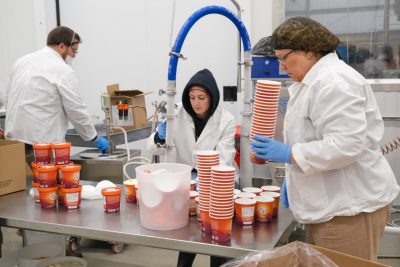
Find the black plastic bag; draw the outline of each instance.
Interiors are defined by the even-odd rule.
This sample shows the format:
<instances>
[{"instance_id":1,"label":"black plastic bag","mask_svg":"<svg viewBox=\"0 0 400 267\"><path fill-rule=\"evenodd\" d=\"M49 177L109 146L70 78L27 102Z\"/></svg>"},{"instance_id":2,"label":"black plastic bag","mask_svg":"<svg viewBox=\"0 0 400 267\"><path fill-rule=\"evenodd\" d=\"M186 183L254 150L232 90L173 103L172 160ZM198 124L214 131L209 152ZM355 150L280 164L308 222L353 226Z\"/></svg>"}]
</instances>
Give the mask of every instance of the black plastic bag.
<instances>
[{"instance_id":1,"label":"black plastic bag","mask_svg":"<svg viewBox=\"0 0 400 267\"><path fill-rule=\"evenodd\" d=\"M251 51L253 55L257 55L266 56L275 57L274 49L271 46L271 36L267 36L269 37L264 37L257 42L252 49L252 51Z\"/></svg>"}]
</instances>

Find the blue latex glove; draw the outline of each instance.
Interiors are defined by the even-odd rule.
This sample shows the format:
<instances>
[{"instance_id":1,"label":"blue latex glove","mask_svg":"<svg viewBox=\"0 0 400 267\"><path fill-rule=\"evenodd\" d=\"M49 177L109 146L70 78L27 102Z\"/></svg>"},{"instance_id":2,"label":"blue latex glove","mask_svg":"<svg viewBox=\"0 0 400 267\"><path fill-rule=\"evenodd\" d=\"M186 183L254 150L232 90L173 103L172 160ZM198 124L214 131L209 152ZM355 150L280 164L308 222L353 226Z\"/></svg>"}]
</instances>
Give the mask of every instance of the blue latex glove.
<instances>
[{"instance_id":1,"label":"blue latex glove","mask_svg":"<svg viewBox=\"0 0 400 267\"><path fill-rule=\"evenodd\" d=\"M285 176L282 184L281 193L281 198L280 198L283 205L287 208L289 208L288 196L287 195L286 183Z\"/></svg>"},{"instance_id":2,"label":"blue latex glove","mask_svg":"<svg viewBox=\"0 0 400 267\"><path fill-rule=\"evenodd\" d=\"M287 145L275 140L274 139L259 135L254 135L255 141L251 141L251 150L256 152L256 157L259 158L279 163L291 163L290 155L291 153L291 145Z\"/></svg>"},{"instance_id":3,"label":"blue latex glove","mask_svg":"<svg viewBox=\"0 0 400 267\"><path fill-rule=\"evenodd\" d=\"M94 141L97 148L101 150L107 150L109 148L109 144L108 140L103 137L100 136Z\"/></svg>"},{"instance_id":4,"label":"blue latex glove","mask_svg":"<svg viewBox=\"0 0 400 267\"><path fill-rule=\"evenodd\" d=\"M166 136L166 121L163 121L159 123L158 126L157 130L158 136L161 140L165 140Z\"/></svg>"}]
</instances>

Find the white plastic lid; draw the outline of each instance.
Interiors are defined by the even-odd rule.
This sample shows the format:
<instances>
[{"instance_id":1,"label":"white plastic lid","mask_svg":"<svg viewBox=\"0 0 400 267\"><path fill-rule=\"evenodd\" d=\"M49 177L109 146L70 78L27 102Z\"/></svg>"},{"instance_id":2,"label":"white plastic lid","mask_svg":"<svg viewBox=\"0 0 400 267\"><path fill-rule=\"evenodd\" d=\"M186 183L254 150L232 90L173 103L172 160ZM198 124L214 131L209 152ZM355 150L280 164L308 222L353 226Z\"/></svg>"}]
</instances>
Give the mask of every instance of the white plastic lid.
<instances>
[{"instance_id":1,"label":"white plastic lid","mask_svg":"<svg viewBox=\"0 0 400 267\"><path fill-rule=\"evenodd\" d=\"M255 204L256 202L256 200L249 198L237 198L236 200L235 198L235 203L236 203L244 205L248 205Z\"/></svg>"},{"instance_id":2,"label":"white plastic lid","mask_svg":"<svg viewBox=\"0 0 400 267\"><path fill-rule=\"evenodd\" d=\"M255 196L255 200L258 202L274 202L274 198L267 196L257 196L256 198Z\"/></svg>"}]
</instances>

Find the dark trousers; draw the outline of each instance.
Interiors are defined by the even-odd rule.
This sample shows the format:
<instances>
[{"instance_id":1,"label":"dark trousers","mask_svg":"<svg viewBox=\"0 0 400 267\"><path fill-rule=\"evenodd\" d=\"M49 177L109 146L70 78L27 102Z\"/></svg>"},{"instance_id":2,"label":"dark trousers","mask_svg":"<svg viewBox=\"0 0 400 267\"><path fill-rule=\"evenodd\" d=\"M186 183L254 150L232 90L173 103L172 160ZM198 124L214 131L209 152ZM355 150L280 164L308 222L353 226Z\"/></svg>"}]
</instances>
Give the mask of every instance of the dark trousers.
<instances>
[{"instance_id":1,"label":"dark trousers","mask_svg":"<svg viewBox=\"0 0 400 267\"><path fill-rule=\"evenodd\" d=\"M35 160L34 151L32 145L26 144L25 145L25 160L29 167L30 165L31 167L31 163Z\"/></svg>"},{"instance_id":2,"label":"dark trousers","mask_svg":"<svg viewBox=\"0 0 400 267\"><path fill-rule=\"evenodd\" d=\"M196 256L196 254L194 253L183 252L179 252L177 267L191 267ZM226 258L213 256L210 256L210 267L218 267L222 265L228 261L230 259Z\"/></svg>"}]
</instances>

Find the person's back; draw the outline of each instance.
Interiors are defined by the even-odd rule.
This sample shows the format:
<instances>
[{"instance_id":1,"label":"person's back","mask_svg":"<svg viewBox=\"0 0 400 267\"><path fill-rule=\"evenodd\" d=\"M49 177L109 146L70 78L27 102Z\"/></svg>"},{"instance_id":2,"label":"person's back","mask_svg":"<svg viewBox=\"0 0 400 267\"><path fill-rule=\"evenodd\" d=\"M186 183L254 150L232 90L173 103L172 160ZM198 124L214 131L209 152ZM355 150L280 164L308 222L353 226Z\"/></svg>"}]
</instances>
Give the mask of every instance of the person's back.
<instances>
[{"instance_id":1,"label":"person's back","mask_svg":"<svg viewBox=\"0 0 400 267\"><path fill-rule=\"evenodd\" d=\"M25 142L28 146L38 142L64 142L69 120L84 141L94 141L99 149L104 150L108 148L108 141L102 137L98 136L85 105L78 94L79 86L78 78L73 70L67 63L70 58L74 58L78 52L81 37L74 31L64 26L60 26L49 32L47 39L47 46L37 51L24 56L17 60L13 67L9 77L9 81L6 93L6 127L5 138Z\"/></svg>"},{"instance_id":2,"label":"person's back","mask_svg":"<svg viewBox=\"0 0 400 267\"><path fill-rule=\"evenodd\" d=\"M22 57L18 60L14 66L10 77L9 86L7 90L7 97L6 137L9 139L17 139L27 143L31 143L45 141L49 142L62 141L57 138L61 133L50 134L48 131L56 131L60 128L63 133L68 125L64 110L56 107L62 107L62 102L60 96L65 97L56 91L58 86L63 86L62 82L78 82L77 78L72 70L55 51L50 48L46 47L40 50ZM21 124L10 123L18 121ZM60 116L64 119L59 120Z\"/></svg>"}]
</instances>

